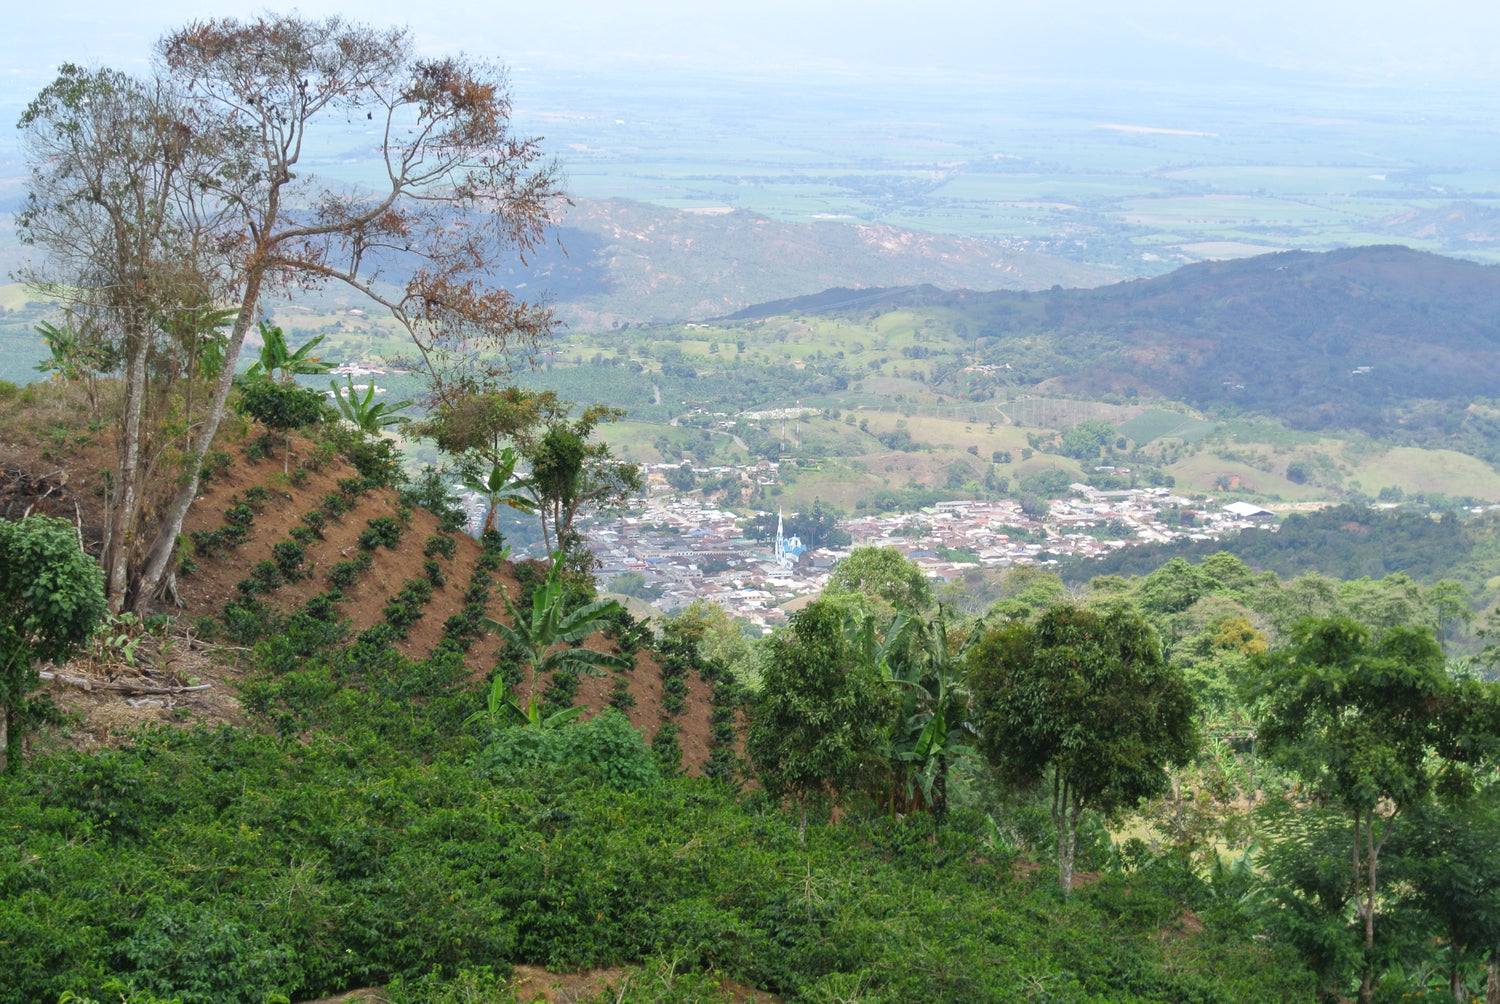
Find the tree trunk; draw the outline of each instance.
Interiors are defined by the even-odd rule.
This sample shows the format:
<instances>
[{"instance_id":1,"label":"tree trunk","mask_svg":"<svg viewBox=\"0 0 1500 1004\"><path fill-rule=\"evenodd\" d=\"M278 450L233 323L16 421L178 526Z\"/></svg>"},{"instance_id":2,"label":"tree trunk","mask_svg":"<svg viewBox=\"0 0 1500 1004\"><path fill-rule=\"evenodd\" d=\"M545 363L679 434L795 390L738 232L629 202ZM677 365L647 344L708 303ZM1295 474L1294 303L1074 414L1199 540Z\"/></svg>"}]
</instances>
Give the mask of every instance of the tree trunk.
<instances>
[{"instance_id":1,"label":"tree trunk","mask_svg":"<svg viewBox=\"0 0 1500 1004\"><path fill-rule=\"evenodd\" d=\"M1078 819L1081 814L1082 804L1075 798L1069 810L1067 824L1066 855L1063 863L1062 882L1062 887L1065 897L1071 894L1071 882L1074 869L1076 850L1076 836Z\"/></svg>"},{"instance_id":2,"label":"tree trunk","mask_svg":"<svg viewBox=\"0 0 1500 1004\"><path fill-rule=\"evenodd\" d=\"M1355 838L1354 861L1356 881L1364 879L1363 899L1358 901L1358 908L1363 920L1365 939L1365 960L1362 972L1359 993L1360 1004L1369 1004L1373 999L1374 918L1378 894L1378 856L1394 826L1399 806L1386 821L1384 831L1378 840L1375 833L1377 818L1375 809L1355 814ZM1361 868L1361 818L1363 814L1364 862Z\"/></svg>"},{"instance_id":3,"label":"tree trunk","mask_svg":"<svg viewBox=\"0 0 1500 1004\"><path fill-rule=\"evenodd\" d=\"M1500 1004L1500 960L1492 959L1487 966L1486 997L1486 1004Z\"/></svg>"},{"instance_id":4,"label":"tree trunk","mask_svg":"<svg viewBox=\"0 0 1500 1004\"><path fill-rule=\"evenodd\" d=\"M1466 981L1460 968L1455 964L1454 968L1450 971L1449 988L1455 1002L1462 1002L1467 1000L1467 994Z\"/></svg>"},{"instance_id":5,"label":"tree trunk","mask_svg":"<svg viewBox=\"0 0 1500 1004\"><path fill-rule=\"evenodd\" d=\"M250 271L242 298L241 308L226 348L223 362L206 415L191 454L187 459L188 469L187 476L169 505L146 558L134 599L134 608L144 615L154 600L170 561L186 515L198 491L201 474L201 458L208 453L224 416L238 358L258 301L262 278L260 269Z\"/></svg>"},{"instance_id":6,"label":"tree trunk","mask_svg":"<svg viewBox=\"0 0 1500 1004\"><path fill-rule=\"evenodd\" d=\"M806 835L808 820L808 810L805 800L799 803L800 815L798 829L798 834L799 844L805 844Z\"/></svg>"},{"instance_id":7,"label":"tree trunk","mask_svg":"<svg viewBox=\"0 0 1500 1004\"><path fill-rule=\"evenodd\" d=\"M11 703L0 704L0 773L6 772L9 768L9 722L11 714Z\"/></svg>"},{"instance_id":8,"label":"tree trunk","mask_svg":"<svg viewBox=\"0 0 1500 1004\"><path fill-rule=\"evenodd\" d=\"M148 338L142 330L127 333L128 356L126 376L126 394L120 436L117 476L107 521L107 545L103 556L106 573L106 590L110 612L117 614L124 610L128 601L140 492L141 421L146 393Z\"/></svg>"},{"instance_id":9,"label":"tree trunk","mask_svg":"<svg viewBox=\"0 0 1500 1004\"><path fill-rule=\"evenodd\" d=\"M1352 863L1355 881L1356 910L1362 921L1364 930L1364 952L1358 994L1359 1004L1369 1004L1373 999L1373 973L1372 960L1373 938L1373 892L1368 881L1372 876L1366 870L1367 861L1362 860L1363 829L1360 812L1356 811L1355 817Z\"/></svg>"},{"instance_id":10,"label":"tree trunk","mask_svg":"<svg viewBox=\"0 0 1500 1004\"><path fill-rule=\"evenodd\" d=\"M933 785L932 808L936 825L941 825L947 814L949 805L947 791L949 766L947 757L945 753L939 753L937 770Z\"/></svg>"},{"instance_id":11,"label":"tree trunk","mask_svg":"<svg viewBox=\"0 0 1500 1004\"><path fill-rule=\"evenodd\" d=\"M1065 898L1069 896L1076 848L1076 824L1082 808L1081 802L1071 792L1070 787L1055 776L1052 809L1052 816L1057 833L1057 850L1060 887Z\"/></svg>"}]
</instances>

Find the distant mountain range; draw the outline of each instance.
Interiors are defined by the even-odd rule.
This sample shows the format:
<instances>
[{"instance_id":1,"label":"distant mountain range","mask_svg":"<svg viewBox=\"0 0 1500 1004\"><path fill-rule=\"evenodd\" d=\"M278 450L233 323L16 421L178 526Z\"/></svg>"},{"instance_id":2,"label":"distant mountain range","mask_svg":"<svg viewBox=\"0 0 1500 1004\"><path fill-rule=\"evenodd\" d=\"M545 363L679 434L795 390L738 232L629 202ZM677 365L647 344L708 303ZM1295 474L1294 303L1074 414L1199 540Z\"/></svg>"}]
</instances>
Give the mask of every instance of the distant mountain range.
<instances>
[{"instance_id":1,"label":"distant mountain range","mask_svg":"<svg viewBox=\"0 0 1500 1004\"><path fill-rule=\"evenodd\" d=\"M520 292L546 291L561 316L579 328L607 328L618 322L687 321L722 316L753 304L819 291L834 286L889 287L927 283L946 288L1003 289L1044 289L1053 285L1086 286L1115 281L1118 273L1049 256L1011 249L991 241L930 235L892 227L831 220L808 224L785 224L754 213L725 210L673 210L629 200L577 200L557 226L556 242L527 264L495 273L501 283Z\"/></svg>"},{"instance_id":2,"label":"distant mountain range","mask_svg":"<svg viewBox=\"0 0 1500 1004\"><path fill-rule=\"evenodd\" d=\"M1379 224L1381 230L1395 237L1411 240L1442 242L1449 249L1460 251L1467 245L1491 244L1500 240L1500 211L1471 202L1462 201L1431 209L1414 209L1382 220Z\"/></svg>"}]
</instances>

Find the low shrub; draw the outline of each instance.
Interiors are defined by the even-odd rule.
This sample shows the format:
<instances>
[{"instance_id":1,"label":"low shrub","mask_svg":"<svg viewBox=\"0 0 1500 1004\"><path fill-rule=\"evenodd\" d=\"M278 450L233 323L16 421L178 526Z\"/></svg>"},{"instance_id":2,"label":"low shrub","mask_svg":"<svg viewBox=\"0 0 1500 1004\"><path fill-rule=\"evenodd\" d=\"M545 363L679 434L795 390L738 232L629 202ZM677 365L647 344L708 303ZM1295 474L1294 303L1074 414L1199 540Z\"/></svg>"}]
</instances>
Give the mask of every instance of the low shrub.
<instances>
[{"instance_id":1,"label":"low shrub","mask_svg":"<svg viewBox=\"0 0 1500 1004\"><path fill-rule=\"evenodd\" d=\"M473 759L479 776L504 783L532 785L538 782L538 773L550 775L553 780L580 780L615 791L633 791L660 783L660 765L640 734L619 711L607 711L584 722L560 728L513 727L499 731L489 745Z\"/></svg>"},{"instance_id":2,"label":"low shrub","mask_svg":"<svg viewBox=\"0 0 1500 1004\"><path fill-rule=\"evenodd\" d=\"M281 623L280 616L257 600L248 597L232 601L223 608L220 616L224 624L224 632L227 639L239 645L252 645L262 638L279 630Z\"/></svg>"},{"instance_id":3,"label":"low shrub","mask_svg":"<svg viewBox=\"0 0 1500 1004\"><path fill-rule=\"evenodd\" d=\"M302 578L302 568L305 561L306 551L302 544L293 542L280 542L272 546L272 559L283 577L289 582L295 582Z\"/></svg>"},{"instance_id":4,"label":"low shrub","mask_svg":"<svg viewBox=\"0 0 1500 1004\"><path fill-rule=\"evenodd\" d=\"M226 474L233 464L233 457L227 450L211 450L204 455L200 468L200 482L209 483L220 479Z\"/></svg>"},{"instance_id":5,"label":"low shrub","mask_svg":"<svg viewBox=\"0 0 1500 1004\"><path fill-rule=\"evenodd\" d=\"M255 511L250 505L244 502L237 495L231 497L231 503L225 512L224 521L227 526L248 527L253 523Z\"/></svg>"},{"instance_id":6,"label":"low shrub","mask_svg":"<svg viewBox=\"0 0 1500 1004\"><path fill-rule=\"evenodd\" d=\"M381 545L393 550L399 543L405 528L393 518L386 515L368 520L368 529L359 533L358 544L363 549L370 551Z\"/></svg>"},{"instance_id":7,"label":"low shrub","mask_svg":"<svg viewBox=\"0 0 1500 1004\"><path fill-rule=\"evenodd\" d=\"M424 557L431 559L441 556L446 559L452 559L456 551L456 542L449 534L435 533L428 537L424 544L423 553Z\"/></svg>"},{"instance_id":8,"label":"low shrub","mask_svg":"<svg viewBox=\"0 0 1500 1004\"><path fill-rule=\"evenodd\" d=\"M331 585L338 589L343 590L353 586L358 580L364 569L358 561L350 559L345 559L334 563L327 572L326 579Z\"/></svg>"}]
</instances>

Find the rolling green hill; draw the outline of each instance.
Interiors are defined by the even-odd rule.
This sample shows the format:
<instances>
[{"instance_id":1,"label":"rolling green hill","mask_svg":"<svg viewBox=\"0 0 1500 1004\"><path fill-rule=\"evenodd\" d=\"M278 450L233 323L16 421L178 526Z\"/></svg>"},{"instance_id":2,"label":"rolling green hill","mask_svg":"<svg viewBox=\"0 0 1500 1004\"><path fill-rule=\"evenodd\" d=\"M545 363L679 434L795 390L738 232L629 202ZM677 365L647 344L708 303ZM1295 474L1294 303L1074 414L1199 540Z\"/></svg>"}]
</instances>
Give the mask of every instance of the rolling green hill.
<instances>
[{"instance_id":1,"label":"rolling green hill","mask_svg":"<svg viewBox=\"0 0 1500 1004\"><path fill-rule=\"evenodd\" d=\"M935 371L934 388L983 401L1002 387L1043 384L1053 392L1095 398L1111 394L1183 401L1214 415L1268 414L1298 429L1354 429L1407 441L1490 439L1493 416L1463 407L1492 395L1500 380L1500 269L1393 246L1376 246L1320 253L1292 252L1186 266L1168 275L1085 290L1054 288L1047 292L944 292L928 287L870 293L859 303L847 292L779 303L734 315L738 319L797 312L853 317L900 308L941 309L962 323L960 345L977 363L1006 368L1003 377L966 380L961 371Z\"/></svg>"}]
</instances>

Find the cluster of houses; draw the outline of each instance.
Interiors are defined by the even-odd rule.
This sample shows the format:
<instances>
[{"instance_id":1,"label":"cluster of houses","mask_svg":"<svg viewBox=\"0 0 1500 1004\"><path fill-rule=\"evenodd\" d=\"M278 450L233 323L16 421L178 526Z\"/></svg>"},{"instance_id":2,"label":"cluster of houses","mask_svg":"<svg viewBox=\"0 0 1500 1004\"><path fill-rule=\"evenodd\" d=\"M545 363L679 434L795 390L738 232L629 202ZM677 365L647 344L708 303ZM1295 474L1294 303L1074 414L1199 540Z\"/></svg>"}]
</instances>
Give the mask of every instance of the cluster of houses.
<instances>
[{"instance_id":1,"label":"cluster of houses","mask_svg":"<svg viewBox=\"0 0 1500 1004\"><path fill-rule=\"evenodd\" d=\"M1273 513L1247 503L1195 503L1160 489L1103 492L1081 484L1071 486L1070 497L1054 500L1041 520L1028 516L1014 500L952 500L909 514L860 517L839 522L853 540L847 548L807 547L780 528L774 538L747 537L740 517L692 494L670 491L658 470L648 470L648 504L624 516L588 528L588 543L598 562L597 577L605 587L621 573L640 573L658 608L670 613L700 598L720 604L733 615L768 629L784 622L786 606L822 590L834 565L855 546L895 547L937 581L951 579L977 566L998 568L1053 562L1067 555L1096 556L1141 542L1213 538L1229 532L1276 521ZM764 480L766 464L742 471L745 478Z\"/></svg>"}]
</instances>

